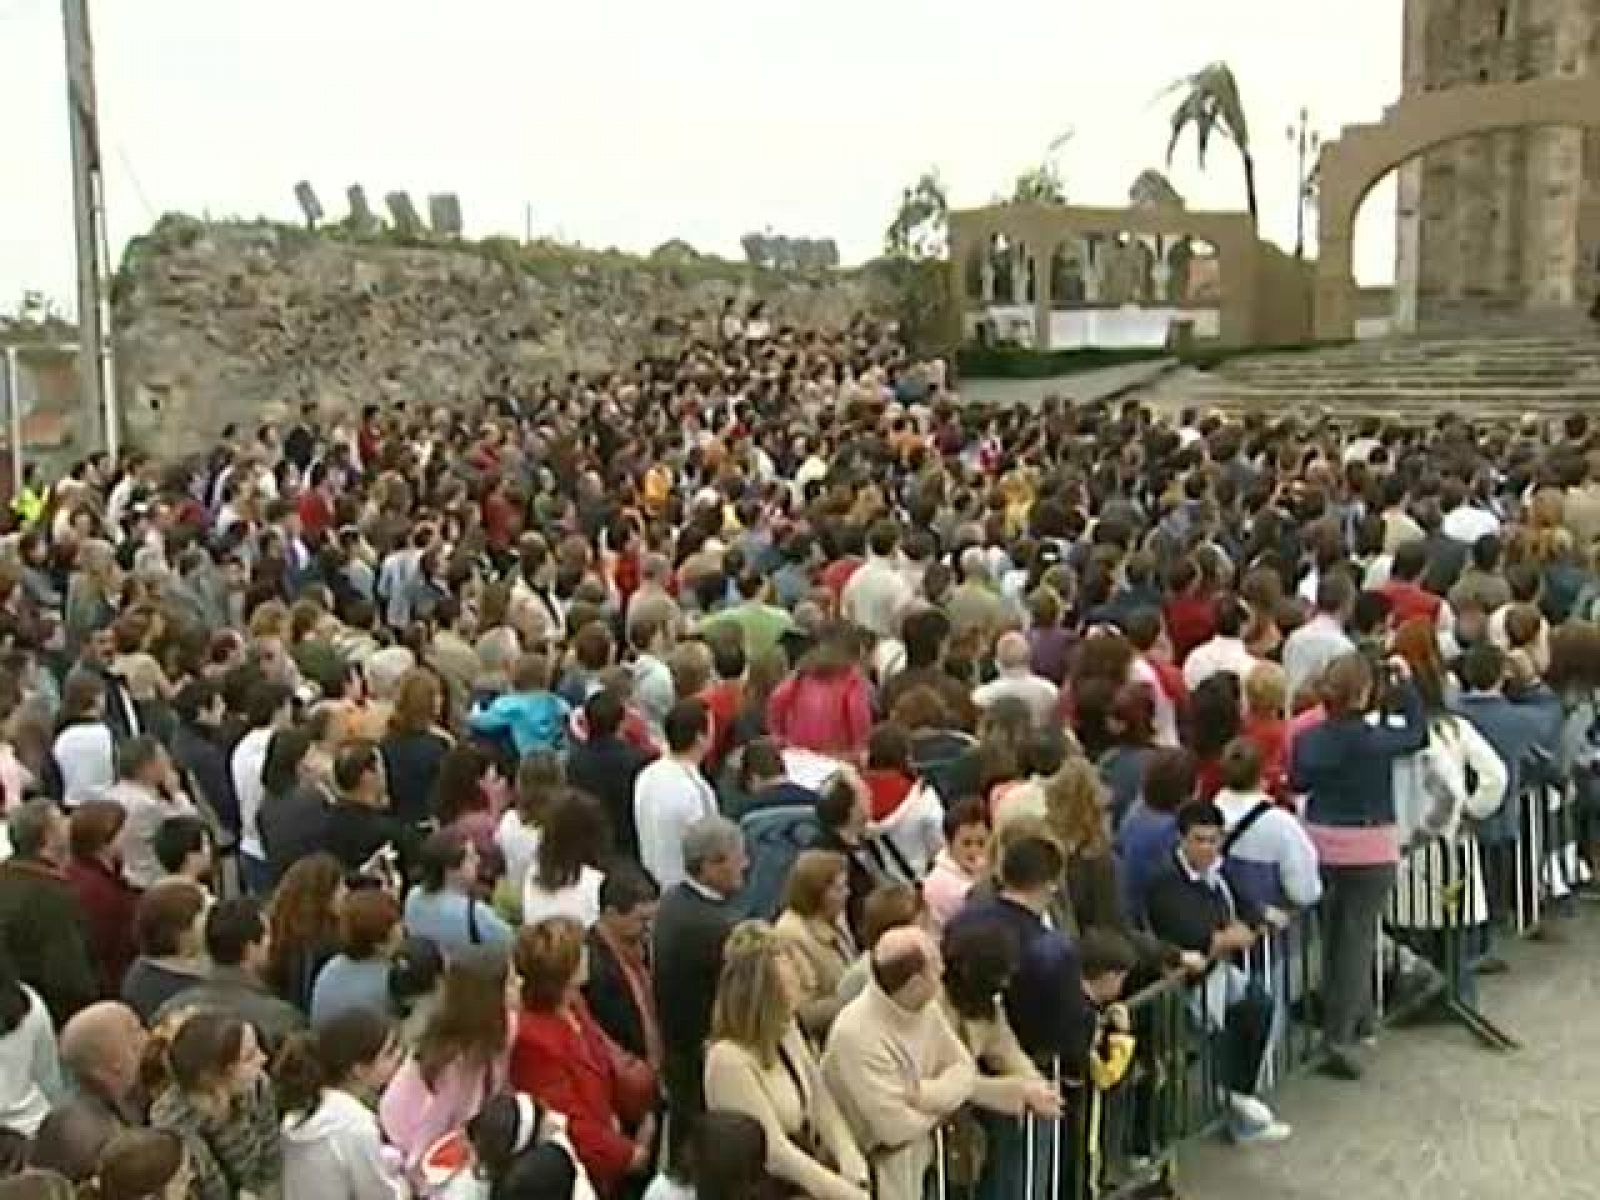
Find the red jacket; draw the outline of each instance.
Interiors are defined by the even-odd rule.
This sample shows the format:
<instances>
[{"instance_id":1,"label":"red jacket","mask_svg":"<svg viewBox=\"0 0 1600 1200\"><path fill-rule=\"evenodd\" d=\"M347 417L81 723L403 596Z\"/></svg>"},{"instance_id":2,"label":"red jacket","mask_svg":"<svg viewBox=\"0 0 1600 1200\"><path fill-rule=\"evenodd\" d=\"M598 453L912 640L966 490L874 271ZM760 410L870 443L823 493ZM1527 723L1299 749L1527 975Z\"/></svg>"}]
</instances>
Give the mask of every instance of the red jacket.
<instances>
[{"instance_id":1,"label":"red jacket","mask_svg":"<svg viewBox=\"0 0 1600 1200\"><path fill-rule=\"evenodd\" d=\"M521 531L522 517L520 509L501 491L496 489L482 502L481 513L486 540L493 549L507 551Z\"/></svg>"},{"instance_id":2,"label":"red jacket","mask_svg":"<svg viewBox=\"0 0 1600 1200\"><path fill-rule=\"evenodd\" d=\"M63 874L82 908L86 922L87 941L96 966L103 994L109 996L119 995L123 978L135 955L134 934L134 917L139 894L114 870L98 860L73 858Z\"/></svg>"},{"instance_id":3,"label":"red jacket","mask_svg":"<svg viewBox=\"0 0 1600 1200\"><path fill-rule=\"evenodd\" d=\"M1212 596L1183 593L1170 599L1164 607L1163 612L1167 635L1172 647L1174 661L1181 666L1192 650L1210 639L1215 634L1215 602Z\"/></svg>"},{"instance_id":4,"label":"red jacket","mask_svg":"<svg viewBox=\"0 0 1600 1200\"><path fill-rule=\"evenodd\" d=\"M309 488L296 500L296 509L306 538L313 543L319 542L332 528L335 518L334 509L326 494L319 488Z\"/></svg>"},{"instance_id":5,"label":"red jacket","mask_svg":"<svg viewBox=\"0 0 1600 1200\"><path fill-rule=\"evenodd\" d=\"M831 594L834 610L837 611L845 587L854 573L864 565L864 559L853 557L837 559L829 564L821 571L820 582Z\"/></svg>"},{"instance_id":6,"label":"red jacket","mask_svg":"<svg viewBox=\"0 0 1600 1200\"><path fill-rule=\"evenodd\" d=\"M711 716L714 743L707 757L712 768L721 764L731 748L733 731L743 700L743 683L739 680L724 680L711 685L699 695Z\"/></svg>"},{"instance_id":7,"label":"red jacket","mask_svg":"<svg viewBox=\"0 0 1600 1200\"><path fill-rule=\"evenodd\" d=\"M1288 797L1286 780L1289 740L1289 722L1284 718L1252 717L1245 718L1240 735L1254 743L1260 752L1262 764L1261 779L1261 790L1271 795L1281 803Z\"/></svg>"},{"instance_id":8,"label":"red jacket","mask_svg":"<svg viewBox=\"0 0 1600 1200\"><path fill-rule=\"evenodd\" d=\"M612 556L610 572L612 580L617 591L622 610L626 611L628 601L639 588L641 581L641 558L635 553L620 553Z\"/></svg>"},{"instance_id":9,"label":"red jacket","mask_svg":"<svg viewBox=\"0 0 1600 1200\"><path fill-rule=\"evenodd\" d=\"M1189 692L1181 668L1174 663L1146 655L1144 659L1156 676L1162 692L1173 707L1175 719L1181 725L1186 721L1189 708Z\"/></svg>"},{"instance_id":10,"label":"red jacket","mask_svg":"<svg viewBox=\"0 0 1600 1200\"><path fill-rule=\"evenodd\" d=\"M852 668L837 675L793 674L777 687L768 702L767 727L770 734L784 743L820 754L854 761L862 757L872 728L870 687L859 670Z\"/></svg>"},{"instance_id":11,"label":"red jacket","mask_svg":"<svg viewBox=\"0 0 1600 1200\"><path fill-rule=\"evenodd\" d=\"M1437 623L1442 600L1413 582L1391 580L1375 590L1388 599L1391 605L1390 626L1397 628L1416 617L1423 617L1431 623Z\"/></svg>"},{"instance_id":12,"label":"red jacket","mask_svg":"<svg viewBox=\"0 0 1600 1200\"><path fill-rule=\"evenodd\" d=\"M514 1090L526 1093L568 1118L568 1130L576 1152L600 1196L617 1195L628 1174L636 1144L623 1130L622 1122L627 1108L637 1103L622 1075L626 1055L603 1032L580 1000L571 1018L556 1012L518 1012L511 1051L509 1078Z\"/></svg>"}]
</instances>

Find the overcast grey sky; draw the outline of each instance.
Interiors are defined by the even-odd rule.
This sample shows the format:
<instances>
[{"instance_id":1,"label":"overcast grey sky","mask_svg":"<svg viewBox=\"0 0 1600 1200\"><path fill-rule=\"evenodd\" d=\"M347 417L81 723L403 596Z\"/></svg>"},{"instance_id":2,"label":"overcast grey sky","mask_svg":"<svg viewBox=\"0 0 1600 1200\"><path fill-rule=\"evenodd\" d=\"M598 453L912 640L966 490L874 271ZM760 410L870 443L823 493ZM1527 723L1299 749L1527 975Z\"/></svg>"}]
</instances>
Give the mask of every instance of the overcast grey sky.
<instances>
[{"instance_id":1,"label":"overcast grey sky","mask_svg":"<svg viewBox=\"0 0 1600 1200\"><path fill-rule=\"evenodd\" d=\"M1294 173L1285 127L1303 103L1325 131L1378 117L1399 89L1400 0L813 0L795 7L689 0L92 0L113 254L164 210L298 220L291 185L309 178L332 213L343 213L343 186L359 180L374 199L392 189L457 191L472 234L520 233L530 203L535 232L640 250L679 235L702 249L737 255L739 234L768 225L788 234L835 237L849 262L874 253L901 187L929 165L940 169L958 206L989 200L1069 125L1078 134L1059 159L1073 200L1119 204L1139 170L1160 165L1167 137L1162 85L1219 57L1235 67L1253 124L1265 233L1292 244ZM73 241L58 0L0 0L0 309L12 308L25 288L41 288L71 306ZM1241 176L1231 146L1216 146L1203 173L1186 143L1171 174L1193 207L1243 207ZM1358 233L1358 273L1369 282L1392 277L1392 179L1368 201Z\"/></svg>"}]
</instances>

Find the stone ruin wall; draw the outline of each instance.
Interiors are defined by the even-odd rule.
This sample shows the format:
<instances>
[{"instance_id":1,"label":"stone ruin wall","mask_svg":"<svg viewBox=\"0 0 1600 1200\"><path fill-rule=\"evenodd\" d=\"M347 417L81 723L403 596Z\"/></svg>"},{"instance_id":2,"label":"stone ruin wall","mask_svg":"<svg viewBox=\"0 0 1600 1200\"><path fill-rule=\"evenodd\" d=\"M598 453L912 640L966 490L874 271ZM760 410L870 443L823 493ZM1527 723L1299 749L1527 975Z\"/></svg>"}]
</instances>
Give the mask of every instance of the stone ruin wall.
<instances>
[{"instance_id":1,"label":"stone ruin wall","mask_svg":"<svg viewBox=\"0 0 1600 1200\"><path fill-rule=\"evenodd\" d=\"M1573 312L1585 309L1595 295L1600 247L1600 130L1548 126L1473 136L1443 146L1399 168L1396 309L1397 326L1405 330L1477 324L1516 314ZM1600 74L1600 0L1405 0L1403 86L1407 94L1481 83Z\"/></svg>"},{"instance_id":2,"label":"stone ruin wall","mask_svg":"<svg viewBox=\"0 0 1600 1200\"><path fill-rule=\"evenodd\" d=\"M773 321L840 327L857 311L890 312L893 294L870 272L781 273L698 256L674 243L647 259L561 247L522 247L504 240L475 244L408 246L330 236L270 224L208 224L170 216L130 249L114 290L118 385L128 443L166 456L205 450L226 424L281 420L312 399L326 414L357 413L363 404L400 399L427 405L464 403L577 369L589 371L630 364L666 335L658 322L667 317L680 330L710 327L727 298L766 302Z\"/></svg>"}]
</instances>

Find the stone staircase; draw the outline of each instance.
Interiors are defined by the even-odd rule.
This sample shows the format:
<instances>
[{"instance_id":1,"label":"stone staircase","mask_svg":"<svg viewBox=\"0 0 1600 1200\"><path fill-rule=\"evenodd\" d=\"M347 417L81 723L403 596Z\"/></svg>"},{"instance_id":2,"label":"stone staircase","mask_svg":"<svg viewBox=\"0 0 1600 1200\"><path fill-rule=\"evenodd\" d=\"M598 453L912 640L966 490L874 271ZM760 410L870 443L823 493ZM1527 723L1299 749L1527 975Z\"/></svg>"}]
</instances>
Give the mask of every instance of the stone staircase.
<instances>
[{"instance_id":1,"label":"stone staircase","mask_svg":"<svg viewBox=\"0 0 1600 1200\"><path fill-rule=\"evenodd\" d=\"M1309 351L1253 355L1228 360L1211 370L1181 372L1162 383L1154 400L1164 407L1176 403L1237 413L1319 410L1342 418L1373 414L1408 423L1426 423L1448 411L1484 420L1514 419L1528 413L1554 418L1580 410L1600 412L1600 328L1566 326L1540 332L1521 330L1389 339Z\"/></svg>"}]
</instances>

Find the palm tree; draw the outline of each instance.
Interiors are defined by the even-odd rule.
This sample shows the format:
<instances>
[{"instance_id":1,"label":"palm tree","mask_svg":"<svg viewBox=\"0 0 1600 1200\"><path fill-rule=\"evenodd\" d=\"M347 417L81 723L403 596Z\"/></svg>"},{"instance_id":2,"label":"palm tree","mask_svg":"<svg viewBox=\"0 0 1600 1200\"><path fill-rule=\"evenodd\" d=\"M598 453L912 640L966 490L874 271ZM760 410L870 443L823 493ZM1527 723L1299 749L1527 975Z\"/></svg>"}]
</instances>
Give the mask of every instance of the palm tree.
<instances>
[{"instance_id":1,"label":"palm tree","mask_svg":"<svg viewBox=\"0 0 1600 1200\"><path fill-rule=\"evenodd\" d=\"M1137 176L1129 188L1129 202L1134 207L1173 208L1180 209L1185 207L1185 199L1164 173L1154 169L1146 169Z\"/></svg>"},{"instance_id":2,"label":"palm tree","mask_svg":"<svg viewBox=\"0 0 1600 1200\"><path fill-rule=\"evenodd\" d=\"M1183 96L1170 118L1171 132L1166 159L1170 166L1179 141L1190 126L1194 127L1199 165L1204 169L1208 147L1213 135L1219 135L1234 143L1241 157L1245 180L1248 208L1253 224L1259 220L1254 163L1250 148L1249 129L1237 82L1229 66L1219 61L1208 65L1197 72L1172 84L1163 94Z\"/></svg>"},{"instance_id":3,"label":"palm tree","mask_svg":"<svg viewBox=\"0 0 1600 1200\"><path fill-rule=\"evenodd\" d=\"M1016 178L1010 203L1017 204L1066 205L1067 198L1059 172L1053 162L1047 160L1038 166L1023 172Z\"/></svg>"},{"instance_id":4,"label":"palm tree","mask_svg":"<svg viewBox=\"0 0 1600 1200\"><path fill-rule=\"evenodd\" d=\"M948 202L945 187L936 170L923 172L915 184L903 190L899 207L885 234L885 253L887 257L917 260L939 258L946 249Z\"/></svg>"}]
</instances>

